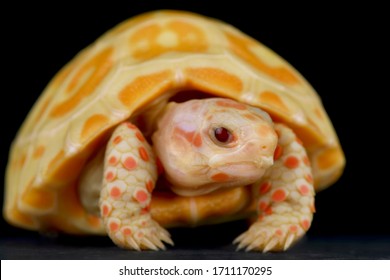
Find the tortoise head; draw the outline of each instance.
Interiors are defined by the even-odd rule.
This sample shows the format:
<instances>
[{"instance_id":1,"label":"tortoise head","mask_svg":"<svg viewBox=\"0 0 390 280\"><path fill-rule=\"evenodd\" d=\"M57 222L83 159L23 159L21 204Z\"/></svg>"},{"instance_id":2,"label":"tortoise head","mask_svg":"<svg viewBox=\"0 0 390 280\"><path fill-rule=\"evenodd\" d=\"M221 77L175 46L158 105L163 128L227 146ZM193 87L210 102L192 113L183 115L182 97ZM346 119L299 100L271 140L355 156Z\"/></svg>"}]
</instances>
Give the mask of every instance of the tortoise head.
<instances>
[{"instance_id":1,"label":"tortoise head","mask_svg":"<svg viewBox=\"0 0 390 280\"><path fill-rule=\"evenodd\" d=\"M269 115L262 110L227 99L219 98L209 98L192 100L181 103L169 103L158 123L158 127L152 138L156 153L165 169L167 179L172 185L172 190L176 193L183 196L193 196L205 194L221 188L240 186L251 184L259 180L273 163L273 156L277 143L277 136L273 128L273 124Z\"/></svg>"}]
</instances>

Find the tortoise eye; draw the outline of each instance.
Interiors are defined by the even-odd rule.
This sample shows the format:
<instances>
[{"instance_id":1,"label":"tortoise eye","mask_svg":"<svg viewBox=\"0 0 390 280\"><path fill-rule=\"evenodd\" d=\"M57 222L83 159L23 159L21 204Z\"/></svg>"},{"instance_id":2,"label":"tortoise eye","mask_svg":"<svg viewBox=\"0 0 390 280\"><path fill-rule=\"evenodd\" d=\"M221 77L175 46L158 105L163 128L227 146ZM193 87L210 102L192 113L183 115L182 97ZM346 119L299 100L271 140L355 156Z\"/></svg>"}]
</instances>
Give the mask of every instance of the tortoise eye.
<instances>
[{"instance_id":1,"label":"tortoise eye","mask_svg":"<svg viewBox=\"0 0 390 280\"><path fill-rule=\"evenodd\" d=\"M214 129L214 136L215 140L216 140L220 143L224 144L228 144L232 142L233 140L233 134L227 129L223 127L218 127Z\"/></svg>"}]
</instances>

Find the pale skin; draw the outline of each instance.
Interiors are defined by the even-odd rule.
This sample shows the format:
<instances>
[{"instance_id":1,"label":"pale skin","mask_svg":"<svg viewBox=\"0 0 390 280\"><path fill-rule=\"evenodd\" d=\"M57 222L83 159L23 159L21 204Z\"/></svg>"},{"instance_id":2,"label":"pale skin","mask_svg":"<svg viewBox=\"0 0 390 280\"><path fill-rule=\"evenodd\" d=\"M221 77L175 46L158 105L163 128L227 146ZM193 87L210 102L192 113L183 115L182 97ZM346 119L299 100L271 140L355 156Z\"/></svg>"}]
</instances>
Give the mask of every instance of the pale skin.
<instances>
[{"instance_id":1,"label":"pale skin","mask_svg":"<svg viewBox=\"0 0 390 280\"><path fill-rule=\"evenodd\" d=\"M165 248L164 243L173 244L168 231L154 221L150 212L150 203L158 175L157 157L161 161L166 179L171 190L179 196L192 197L227 189L251 185L257 204L257 217L248 230L234 240L239 249L266 251L276 251L285 250L302 237L310 226L314 210L314 191L310 164L305 150L300 141L290 129L280 124L274 124L268 114L259 109L227 99L211 98L177 103L169 103L157 118L156 129L152 136L152 146L148 143L140 130L130 122L120 124L114 131L107 145L104 158L103 174L104 178L100 194L99 208L108 236L120 247L137 250L148 249L156 250Z\"/></svg>"}]
</instances>

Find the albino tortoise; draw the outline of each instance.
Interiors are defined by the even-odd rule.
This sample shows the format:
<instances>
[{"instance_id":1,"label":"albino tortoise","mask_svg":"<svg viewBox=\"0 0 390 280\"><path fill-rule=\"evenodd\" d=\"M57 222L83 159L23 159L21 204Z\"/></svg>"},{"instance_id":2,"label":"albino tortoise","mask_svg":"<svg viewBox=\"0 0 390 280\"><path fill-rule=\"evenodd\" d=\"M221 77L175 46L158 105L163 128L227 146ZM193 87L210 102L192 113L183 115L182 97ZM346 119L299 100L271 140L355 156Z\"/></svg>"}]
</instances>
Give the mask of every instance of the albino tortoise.
<instances>
[{"instance_id":1,"label":"albino tortoise","mask_svg":"<svg viewBox=\"0 0 390 280\"><path fill-rule=\"evenodd\" d=\"M173 11L157 11L138 16L117 26L79 54L54 77L29 114L12 145L6 173L5 217L11 224L33 230L57 230L72 234L108 234L117 245L130 249L164 249L164 242L172 244L167 228L175 226L194 226L251 217L253 222L249 229L235 240L241 249L266 251L287 249L309 229L314 211L314 193L331 185L342 173L345 161L337 136L316 92L294 68L266 47L225 23L187 12Z\"/></svg>"}]
</instances>

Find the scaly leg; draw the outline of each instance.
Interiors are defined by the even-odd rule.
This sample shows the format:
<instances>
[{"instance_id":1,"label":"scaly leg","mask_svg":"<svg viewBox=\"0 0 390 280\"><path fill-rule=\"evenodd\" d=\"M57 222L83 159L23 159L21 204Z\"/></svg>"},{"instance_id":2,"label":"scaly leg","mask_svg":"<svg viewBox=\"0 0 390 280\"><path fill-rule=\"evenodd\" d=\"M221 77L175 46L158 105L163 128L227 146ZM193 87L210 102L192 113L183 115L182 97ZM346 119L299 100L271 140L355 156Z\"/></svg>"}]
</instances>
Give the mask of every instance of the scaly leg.
<instances>
[{"instance_id":1,"label":"scaly leg","mask_svg":"<svg viewBox=\"0 0 390 280\"><path fill-rule=\"evenodd\" d=\"M254 192L259 196L258 205L258 220L252 224L248 230L234 240L234 243L239 243L238 249L246 247L246 250L275 251L285 250L302 237L309 228L311 223L314 211L314 195L313 182L310 164L305 150L300 141L290 129L280 124L276 124L275 129L279 136L278 145L274 156L275 160L274 164L266 173L261 183L255 186Z\"/></svg>"},{"instance_id":2,"label":"scaly leg","mask_svg":"<svg viewBox=\"0 0 390 280\"><path fill-rule=\"evenodd\" d=\"M155 157L151 148L137 127L132 124L127 122L120 125L116 128L109 141L107 147L104 162L104 173L103 186L100 197L100 211L108 234L115 244L123 248L139 250L144 249L150 249L154 250L165 249L164 245L161 241L171 244L173 243L168 232L152 219L150 212L150 204L152 192L157 179L157 169Z\"/></svg>"}]
</instances>

